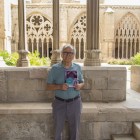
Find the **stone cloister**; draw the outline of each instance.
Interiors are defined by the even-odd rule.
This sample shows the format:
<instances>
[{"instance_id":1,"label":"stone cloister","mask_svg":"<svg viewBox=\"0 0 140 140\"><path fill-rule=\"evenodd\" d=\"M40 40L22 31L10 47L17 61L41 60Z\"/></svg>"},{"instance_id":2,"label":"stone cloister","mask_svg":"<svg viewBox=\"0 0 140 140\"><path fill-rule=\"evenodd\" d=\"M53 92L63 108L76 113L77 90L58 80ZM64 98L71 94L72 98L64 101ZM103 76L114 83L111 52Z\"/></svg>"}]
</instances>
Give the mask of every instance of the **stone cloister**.
<instances>
[{"instance_id":1,"label":"stone cloister","mask_svg":"<svg viewBox=\"0 0 140 140\"><path fill-rule=\"evenodd\" d=\"M14 34L13 38L19 34L19 44L18 51L20 56L18 62L17 67L1 67L0 70L0 140L49 140L54 139L53 128L52 103L54 96L54 92L46 89L46 80L49 72L52 65L61 61L60 54L60 49L62 44L70 43L77 47L76 59L82 58L85 66L81 66L83 73L85 86L81 90L80 97L81 95L83 106L80 125L79 138L81 140L121 140L125 139L136 140L140 140L140 134L139 136L140 129L139 125L140 119L140 99L138 94L136 96L126 89L127 81L127 71L125 67L120 67L100 66L101 64L102 57L109 58L116 55L118 56L117 52L115 48L118 44L112 39L122 39L122 33L125 37L124 40L130 38L128 30L125 24L117 24L115 33L113 23L117 21L111 19L117 18L118 23L128 23L123 19L115 16L114 11L106 6L102 8L104 15L99 16L99 0L87 0L87 10L79 12L78 16L68 22L67 26L67 27L72 26L68 31L68 36L65 31L63 33L68 39L68 43L65 37L63 38L60 24L61 20L65 23L67 23L61 16L61 4L59 5L59 0L53 0L53 5L51 6L53 11L53 20L47 16L31 12L26 18L26 13L25 0L18 0L18 19L19 25L18 34ZM51 66L33 67L29 67L29 61L27 57L29 51L34 52L34 50L38 50L42 56L45 55L49 56L49 50L52 53ZM136 66L132 66L132 75L133 87L139 80L139 69L136 71ZM70 140L70 135L67 118L66 120L63 132L63 140ZM138 31L137 18L133 18L135 29L135 33L138 38ZM125 30L119 30L122 25L125 25L124 29L128 32L125 35ZM134 15L130 12L127 12L126 17L130 17ZM101 28L100 23L104 22L105 28ZM11 44L16 48L17 43L16 41ZM29 5L29 7L35 7L38 5ZM104 16L105 20L100 20L102 16ZM121 46L119 44L119 50L123 50ZM70 11L75 13L75 8ZM131 48L130 43L128 43L129 48ZM12 25L16 28L17 28L17 25ZM73 16L71 13L68 17ZM100 54L102 50L104 53ZM117 12L118 9L115 7ZM132 37L134 40L135 36ZM15 12L14 7L13 12Z\"/></svg>"},{"instance_id":2,"label":"stone cloister","mask_svg":"<svg viewBox=\"0 0 140 140\"><path fill-rule=\"evenodd\" d=\"M139 46L139 25L140 21L139 16L139 6L125 6L105 5L100 2L99 17L99 49L101 52L99 56L101 61L102 62L106 62L110 59L117 58L124 59L122 58L130 59L130 57L135 55L138 52L140 52ZM53 48L53 29L52 8L52 4L48 3L45 3L45 1L41 1L39 4L35 3L27 4L26 6L27 42L28 46L27 47L30 52L34 52L37 49L40 53L40 57L45 56L51 57L51 51ZM77 52L74 62L83 62L86 56L84 52L86 49L86 5L84 5L77 3L76 4L67 2L65 3L60 3L60 25L59 23L60 29L60 49L65 44L70 43L76 47ZM13 34L12 38L11 51L14 52L18 50L18 30L17 5L12 5L12 11L11 9L12 19L12 34ZM134 32L135 29L135 34Z\"/></svg>"}]
</instances>

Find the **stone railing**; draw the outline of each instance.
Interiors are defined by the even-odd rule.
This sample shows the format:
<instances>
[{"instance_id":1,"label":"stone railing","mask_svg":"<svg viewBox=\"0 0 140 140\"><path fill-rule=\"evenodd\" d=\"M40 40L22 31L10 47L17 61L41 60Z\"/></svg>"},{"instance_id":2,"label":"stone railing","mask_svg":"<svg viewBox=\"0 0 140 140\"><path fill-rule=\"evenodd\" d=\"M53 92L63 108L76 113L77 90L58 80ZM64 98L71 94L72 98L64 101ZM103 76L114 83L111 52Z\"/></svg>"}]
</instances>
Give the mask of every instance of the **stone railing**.
<instances>
[{"instance_id":1,"label":"stone railing","mask_svg":"<svg viewBox=\"0 0 140 140\"><path fill-rule=\"evenodd\" d=\"M140 93L140 66L131 66L131 89L132 89Z\"/></svg>"},{"instance_id":2,"label":"stone railing","mask_svg":"<svg viewBox=\"0 0 140 140\"><path fill-rule=\"evenodd\" d=\"M46 87L46 81L48 74L49 71L51 67L31 67L27 68L7 67L2 67L4 68L0 68L0 101L3 102L37 102L48 101L52 101L54 97L54 95L53 91L47 90ZM82 69L85 81L85 84L81 91L81 96L83 101L98 101L102 102L117 101L121 101L126 100L126 68L121 68L101 67L82 67Z\"/></svg>"}]
</instances>

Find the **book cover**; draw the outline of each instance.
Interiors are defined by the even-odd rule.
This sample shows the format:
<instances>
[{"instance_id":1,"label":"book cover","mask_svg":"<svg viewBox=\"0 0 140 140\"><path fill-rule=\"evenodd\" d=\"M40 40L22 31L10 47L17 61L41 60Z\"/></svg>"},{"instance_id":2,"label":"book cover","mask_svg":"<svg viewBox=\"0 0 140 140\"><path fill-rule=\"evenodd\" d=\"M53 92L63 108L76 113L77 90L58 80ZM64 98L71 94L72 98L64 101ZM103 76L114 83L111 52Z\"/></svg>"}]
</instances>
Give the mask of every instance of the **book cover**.
<instances>
[{"instance_id":1,"label":"book cover","mask_svg":"<svg viewBox=\"0 0 140 140\"><path fill-rule=\"evenodd\" d=\"M70 87L75 87L73 86L77 85L77 71L75 70L65 70L65 84L66 82L69 86Z\"/></svg>"}]
</instances>

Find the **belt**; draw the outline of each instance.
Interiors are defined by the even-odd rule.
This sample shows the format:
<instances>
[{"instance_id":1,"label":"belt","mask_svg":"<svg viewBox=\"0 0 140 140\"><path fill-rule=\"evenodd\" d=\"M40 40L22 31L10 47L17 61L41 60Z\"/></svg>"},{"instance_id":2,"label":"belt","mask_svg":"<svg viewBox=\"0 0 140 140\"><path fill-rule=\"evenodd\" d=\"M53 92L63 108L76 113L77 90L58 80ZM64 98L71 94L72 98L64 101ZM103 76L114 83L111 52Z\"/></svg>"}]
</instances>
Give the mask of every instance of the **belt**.
<instances>
[{"instance_id":1,"label":"belt","mask_svg":"<svg viewBox=\"0 0 140 140\"><path fill-rule=\"evenodd\" d=\"M80 95L76 96L75 98L69 99L63 99L55 96L55 98L61 101L66 102L70 102L74 101L79 98L80 98Z\"/></svg>"}]
</instances>

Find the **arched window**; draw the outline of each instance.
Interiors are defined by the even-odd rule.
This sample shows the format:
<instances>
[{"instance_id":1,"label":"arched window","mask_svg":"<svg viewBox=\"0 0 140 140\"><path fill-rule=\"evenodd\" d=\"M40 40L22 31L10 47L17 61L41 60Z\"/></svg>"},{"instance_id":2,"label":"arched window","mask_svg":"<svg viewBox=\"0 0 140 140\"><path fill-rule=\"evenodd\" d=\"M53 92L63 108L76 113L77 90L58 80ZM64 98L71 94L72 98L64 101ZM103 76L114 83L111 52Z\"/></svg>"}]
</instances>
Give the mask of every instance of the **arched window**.
<instances>
[{"instance_id":1,"label":"arched window","mask_svg":"<svg viewBox=\"0 0 140 140\"><path fill-rule=\"evenodd\" d=\"M50 51L52 50L52 46L51 49L50 50L49 44L51 44L52 45L53 31L52 23L44 16L43 16L40 14L34 14L27 18L26 25L27 34L27 38L28 40L32 40L31 43L28 44L28 47L31 52L35 52L35 50L38 50L40 54L40 57L50 57ZM34 51L33 49L34 47Z\"/></svg>"},{"instance_id":2,"label":"arched window","mask_svg":"<svg viewBox=\"0 0 140 140\"><path fill-rule=\"evenodd\" d=\"M86 40L86 14L83 14L75 23L72 29L71 34L71 41L69 42L73 43L77 51L76 52L76 59L84 59L84 55L83 52L84 54L85 43L84 43Z\"/></svg>"},{"instance_id":3,"label":"arched window","mask_svg":"<svg viewBox=\"0 0 140 140\"><path fill-rule=\"evenodd\" d=\"M125 15L121 20L118 25L116 29L116 47L119 47L119 49L114 49L118 52L115 52L115 56L121 58L127 58L129 59L136 54L135 48L138 48L138 43L139 39L138 41L139 35L139 26L138 26L139 24L136 18L130 13L129 13ZM118 34L119 33L121 34Z\"/></svg>"}]
</instances>

